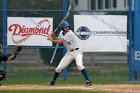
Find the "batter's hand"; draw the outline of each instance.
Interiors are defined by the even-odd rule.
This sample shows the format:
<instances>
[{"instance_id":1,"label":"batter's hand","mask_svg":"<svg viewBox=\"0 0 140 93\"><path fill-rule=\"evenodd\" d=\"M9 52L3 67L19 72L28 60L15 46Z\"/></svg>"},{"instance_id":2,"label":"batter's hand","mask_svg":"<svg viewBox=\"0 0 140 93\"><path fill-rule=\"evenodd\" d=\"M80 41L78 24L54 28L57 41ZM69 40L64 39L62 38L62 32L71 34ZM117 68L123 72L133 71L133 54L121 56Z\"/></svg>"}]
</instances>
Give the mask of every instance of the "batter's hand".
<instances>
[{"instance_id":1,"label":"batter's hand","mask_svg":"<svg viewBox=\"0 0 140 93\"><path fill-rule=\"evenodd\" d=\"M52 41L53 39L53 38L50 34L48 37L48 40Z\"/></svg>"},{"instance_id":2,"label":"batter's hand","mask_svg":"<svg viewBox=\"0 0 140 93\"><path fill-rule=\"evenodd\" d=\"M56 37L56 35L54 32L52 33L51 34L52 37Z\"/></svg>"}]
</instances>

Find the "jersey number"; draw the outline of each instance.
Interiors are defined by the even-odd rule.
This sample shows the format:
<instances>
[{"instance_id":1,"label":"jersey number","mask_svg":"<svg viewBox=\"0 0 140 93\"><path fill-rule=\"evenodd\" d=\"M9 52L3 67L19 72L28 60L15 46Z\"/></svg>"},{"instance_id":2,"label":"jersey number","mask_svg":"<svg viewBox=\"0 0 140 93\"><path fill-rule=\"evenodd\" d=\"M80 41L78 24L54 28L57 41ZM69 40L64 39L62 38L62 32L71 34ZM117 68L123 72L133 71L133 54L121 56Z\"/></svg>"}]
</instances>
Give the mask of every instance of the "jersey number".
<instances>
[{"instance_id":1,"label":"jersey number","mask_svg":"<svg viewBox=\"0 0 140 93\"><path fill-rule=\"evenodd\" d=\"M66 42L70 45L72 44L70 42Z\"/></svg>"}]
</instances>

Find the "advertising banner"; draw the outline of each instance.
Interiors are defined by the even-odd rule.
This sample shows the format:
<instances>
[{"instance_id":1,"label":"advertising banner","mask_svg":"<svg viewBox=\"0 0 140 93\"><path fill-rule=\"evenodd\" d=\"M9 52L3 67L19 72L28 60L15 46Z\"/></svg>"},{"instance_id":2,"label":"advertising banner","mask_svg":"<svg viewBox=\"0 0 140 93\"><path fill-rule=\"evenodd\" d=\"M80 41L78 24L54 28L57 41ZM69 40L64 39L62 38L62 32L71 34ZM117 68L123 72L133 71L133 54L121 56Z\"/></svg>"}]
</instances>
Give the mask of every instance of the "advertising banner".
<instances>
[{"instance_id":1,"label":"advertising banner","mask_svg":"<svg viewBox=\"0 0 140 93\"><path fill-rule=\"evenodd\" d=\"M74 15L74 31L77 36L78 40L78 41L82 47L85 53L86 52L126 52L127 50L127 16L123 15Z\"/></svg>"},{"instance_id":2,"label":"advertising banner","mask_svg":"<svg viewBox=\"0 0 140 93\"><path fill-rule=\"evenodd\" d=\"M50 35L53 29L53 18L46 18L42 17L44 18L38 17L8 17L7 20L7 45L15 45L32 46L51 46L52 44L52 42L48 40L47 40L49 33Z\"/></svg>"}]
</instances>

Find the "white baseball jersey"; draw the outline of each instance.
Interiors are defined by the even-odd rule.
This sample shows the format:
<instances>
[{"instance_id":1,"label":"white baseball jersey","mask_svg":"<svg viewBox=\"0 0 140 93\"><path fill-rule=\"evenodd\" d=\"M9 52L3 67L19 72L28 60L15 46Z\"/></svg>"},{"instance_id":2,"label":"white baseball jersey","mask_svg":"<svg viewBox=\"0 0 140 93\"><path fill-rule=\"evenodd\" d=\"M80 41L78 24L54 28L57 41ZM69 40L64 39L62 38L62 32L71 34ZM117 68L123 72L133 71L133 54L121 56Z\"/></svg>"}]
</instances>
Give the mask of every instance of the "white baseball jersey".
<instances>
[{"instance_id":1,"label":"white baseball jersey","mask_svg":"<svg viewBox=\"0 0 140 93\"><path fill-rule=\"evenodd\" d=\"M55 70L56 72L60 73L62 69L63 69L69 65L72 61L74 58L76 60L76 64L77 64L79 70L81 70L85 68L83 65L82 58L83 60L83 52L79 46L77 40L76 42L76 37L74 33L70 30L64 35L63 36L63 31L61 31L58 37L59 38L65 40L63 43L67 49L67 52L60 62L58 66ZM75 50L76 48L80 48L77 50ZM74 51L71 51L72 50Z\"/></svg>"},{"instance_id":2,"label":"white baseball jersey","mask_svg":"<svg viewBox=\"0 0 140 93\"><path fill-rule=\"evenodd\" d=\"M58 37L59 38L65 40L63 43L67 49L67 50L71 50L77 48L79 48L78 42L76 40L75 34L70 30L64 35L63 36L63 31L61 31Z\"/></svg>"}]
</instances>

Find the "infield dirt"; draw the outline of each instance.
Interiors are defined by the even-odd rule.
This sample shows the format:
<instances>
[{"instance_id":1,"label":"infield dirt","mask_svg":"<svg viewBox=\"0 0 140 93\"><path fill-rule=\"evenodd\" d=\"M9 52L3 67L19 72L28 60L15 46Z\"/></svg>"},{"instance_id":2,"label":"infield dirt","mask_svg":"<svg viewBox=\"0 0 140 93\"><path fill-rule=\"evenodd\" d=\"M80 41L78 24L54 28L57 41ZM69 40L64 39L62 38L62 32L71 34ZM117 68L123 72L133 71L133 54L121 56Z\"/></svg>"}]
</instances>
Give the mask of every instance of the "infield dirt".
<instances>
[{"instance_id":1,"label":"infield dirt","mask_svg":"<svg viewBox=\"0 0 140 93\"><path fill-rule=\"evenodd\" d=\"M140 93L140 84L121 84L117 85L113 84L101 84L103 85L99 84L95 84L97 85L90 86L90 87L78 85L62 85L64 86L60 85L51 86L45 85L4 85L0 86L0 90L51 90L58 89L62 90L64 89L75 90L79 90L94 91L106 92L117 93Z\"/></svg>"}]
</instances>

